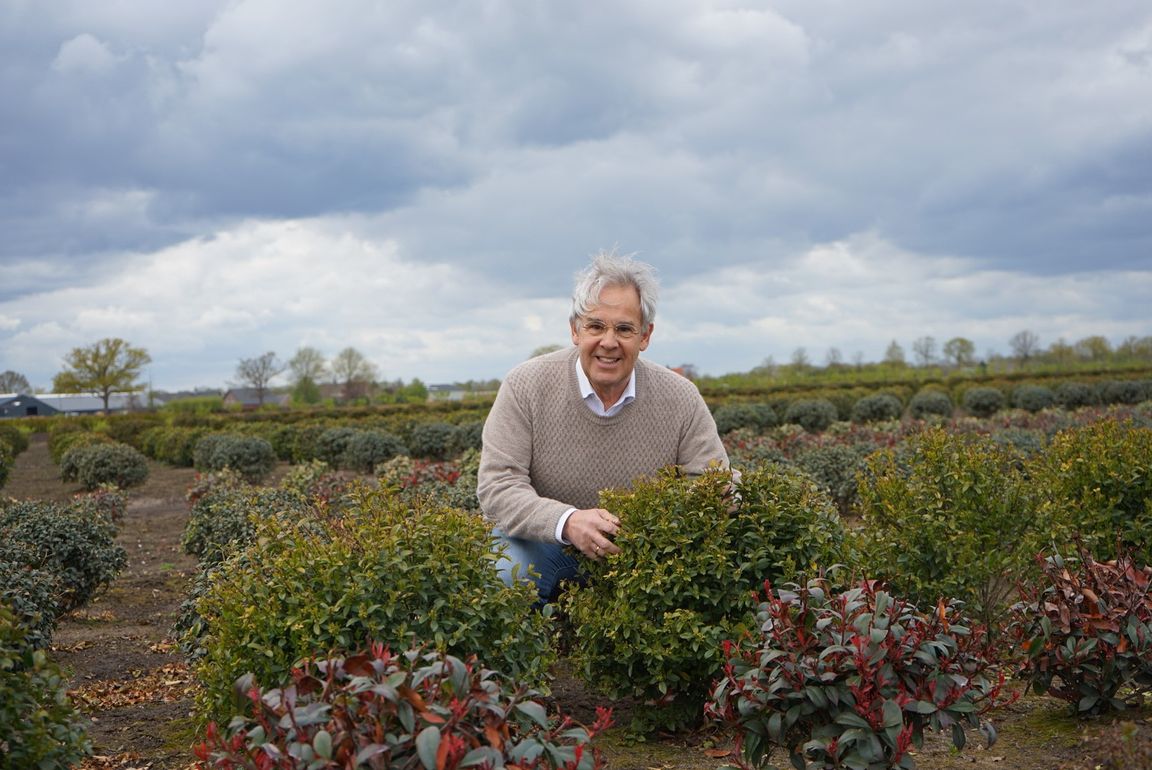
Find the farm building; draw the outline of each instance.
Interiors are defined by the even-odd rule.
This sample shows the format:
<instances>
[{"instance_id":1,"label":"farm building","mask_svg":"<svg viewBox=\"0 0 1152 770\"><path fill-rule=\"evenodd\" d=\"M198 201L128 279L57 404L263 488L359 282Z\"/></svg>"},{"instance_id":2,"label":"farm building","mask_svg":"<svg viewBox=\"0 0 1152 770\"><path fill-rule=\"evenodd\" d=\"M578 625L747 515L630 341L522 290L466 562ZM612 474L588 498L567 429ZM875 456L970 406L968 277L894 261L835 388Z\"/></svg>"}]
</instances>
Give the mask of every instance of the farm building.
<instances>
[{"instance_id":1,"label":"farm building","mask_svg":"<svg viewBox=\"0 0 1152 770\"><path fill-rule=\"evenodd\" d=\"M260 408L261 404L258 391L254 388L236 388L226 391L223 397L223 404L227 407L239 407L245 410ZM263 400L263 406L289 406L291 401L291 394L275 392L266 389Z\"/></svg>"},{"instance_id":2,"label":"farm building","mask_svg":"<svg viewBox=\"0 0 1152 770\"><path fill-rule=\"evenodd\" d=\"M105 410L102 397L95 394L0 394L0 417L50 416L59 414L67 415L100 414ZM109 413L120 413L137 410L143 408L139 395L130 393L116 393L109 397Z\"/></svg>"}]
</instances>

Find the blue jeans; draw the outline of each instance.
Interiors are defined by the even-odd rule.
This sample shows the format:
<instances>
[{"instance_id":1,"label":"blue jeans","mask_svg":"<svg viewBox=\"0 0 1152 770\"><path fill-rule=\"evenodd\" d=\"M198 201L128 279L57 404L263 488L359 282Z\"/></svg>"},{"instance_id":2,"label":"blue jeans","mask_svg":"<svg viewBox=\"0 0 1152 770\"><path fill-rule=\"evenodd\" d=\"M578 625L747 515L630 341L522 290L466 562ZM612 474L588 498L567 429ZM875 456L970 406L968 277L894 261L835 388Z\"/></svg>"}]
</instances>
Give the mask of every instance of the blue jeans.
<instances>
[{"instance_id":1,"label":"blue jeans","mask_svg":"<svg viewBox=\"0 0 1152 770\"><path fill-rule=\"evenodd\" d=\"M506 585L513 586L513 571L519 581L534 581L539 597L538 606L555 602L559 596L562 583L566 581L583 581L583 573L577 560L562 544L529 540L505 535L497 528L493 533L497 547L503 546L503 551L496 563L498 573Z\"/></svg>"}]
</instances>

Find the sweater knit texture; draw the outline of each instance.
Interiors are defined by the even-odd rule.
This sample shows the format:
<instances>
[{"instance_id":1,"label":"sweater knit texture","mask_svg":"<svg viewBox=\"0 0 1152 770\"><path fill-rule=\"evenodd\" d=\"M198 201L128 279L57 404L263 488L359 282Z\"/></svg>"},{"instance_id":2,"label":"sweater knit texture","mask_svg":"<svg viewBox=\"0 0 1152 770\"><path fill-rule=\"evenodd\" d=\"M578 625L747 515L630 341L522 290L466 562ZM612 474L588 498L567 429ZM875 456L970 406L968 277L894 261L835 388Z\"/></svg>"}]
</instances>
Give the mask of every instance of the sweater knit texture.
<instances>
[{"instance_id":1,"label":"sweater knit texture","mask_svg":"<svg viewBox=\"0 0 1152 770\"><path fill-rule=\"evenodd\" d=\"M664 466L677 465L690 474L700 474L712 463L727 467L728 459L710 412L693 382L666 368L638 358L636 365L636 399L611 418L598 416L581 400L576 372L578 348L568 348L528 360L511 371L501 385L484 427L477 493L484 516L508 536L555 543L555 529L561 515L571 506L579 509L598 508L600 490L629 487L637 477L651 476Z\"/></svg>"}]
</instances>

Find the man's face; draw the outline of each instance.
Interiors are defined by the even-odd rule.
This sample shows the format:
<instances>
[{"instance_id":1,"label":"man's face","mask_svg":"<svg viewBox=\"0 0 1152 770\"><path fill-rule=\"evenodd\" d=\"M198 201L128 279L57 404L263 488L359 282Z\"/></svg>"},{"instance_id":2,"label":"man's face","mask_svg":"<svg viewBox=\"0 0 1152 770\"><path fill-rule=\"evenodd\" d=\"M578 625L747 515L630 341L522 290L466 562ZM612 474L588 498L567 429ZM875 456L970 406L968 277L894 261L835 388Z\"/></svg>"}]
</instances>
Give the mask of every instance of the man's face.
<instances>
[{"instance_id":1,"label":"man's face","mask_svg":"<svg viewBox=\"0 0 1152 770\"><path fill-rule=\"evenodd\" d=\"M630 286L609 286L601 291L598 303L572 325L572 341L578 346L581 366L598 395L610 405L622 395L640 352L647 348L653 328L651 324L646 328L642 328L640 298L635 288ZM617 336L616 326L628 325L640 332L627 339ZM587 325L597 322L606 329L599 335L586 329Z\"/></svg>"}]
</instances>

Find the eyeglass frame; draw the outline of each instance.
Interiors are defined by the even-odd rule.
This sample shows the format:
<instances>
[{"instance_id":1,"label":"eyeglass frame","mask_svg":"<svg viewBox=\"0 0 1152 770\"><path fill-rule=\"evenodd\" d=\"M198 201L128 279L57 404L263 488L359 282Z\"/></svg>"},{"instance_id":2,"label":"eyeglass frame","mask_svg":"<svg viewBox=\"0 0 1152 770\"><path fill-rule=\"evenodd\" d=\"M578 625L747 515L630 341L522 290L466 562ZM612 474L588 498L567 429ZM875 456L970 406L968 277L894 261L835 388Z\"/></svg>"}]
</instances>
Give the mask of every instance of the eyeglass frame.
<instances>
[{"instance_id":1,"label":"eyeglass frame","mask_svg":"<svg viewBox=\"0 0 1152 770\"><path fill-rule=\"evenodd\" d=\"M591 337L596 338L602 338L610 328L616 338L622 340L630 340L635 337L643 335L643 330L630 323L625 322L610 324L595 318L583 318L579 324L579 329Z\"/></svg>"}]
</instances>

